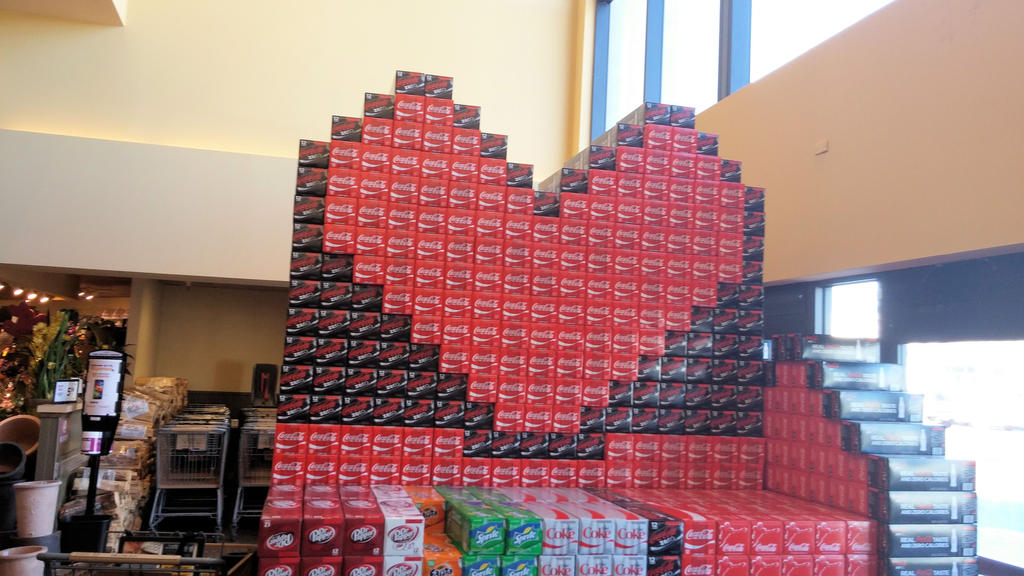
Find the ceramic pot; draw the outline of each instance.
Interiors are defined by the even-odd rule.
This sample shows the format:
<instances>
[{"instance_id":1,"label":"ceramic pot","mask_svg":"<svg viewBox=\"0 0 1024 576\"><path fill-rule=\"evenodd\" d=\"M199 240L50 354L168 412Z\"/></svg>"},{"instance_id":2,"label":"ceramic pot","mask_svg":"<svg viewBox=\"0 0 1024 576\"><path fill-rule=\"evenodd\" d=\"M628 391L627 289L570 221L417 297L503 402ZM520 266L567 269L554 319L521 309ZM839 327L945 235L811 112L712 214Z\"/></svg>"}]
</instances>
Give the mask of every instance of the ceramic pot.
<instances>
[{"instance_id":1,"label":"ceramic pot","mask_svg":"<svg viewBox=\"0 0 1024 576\"><path fill-rule=\"evenodd\" d=\"M25 452L19 444L12 442L0 442L0 481L6 481L19 480L23 477L26 458Z\"/></svg>"},{"instance_id":2,"label":"ceramic pot","mask_svg":"<svg viewBox=\"0 0 1024 576\"><path fill-rule=\"evenodd\" d=\"M41 546L46 548L48 553L61 553L61 548L60 544L61 538L61 533L59 530L48 535L30 538L21 538L16 536L10 537L10 546L15 546L19 547L28 546Z\"/></svg>"},{"instance_id":3,"label":"ceramic pot","mask_svg":"<svg viewBox=\"0 0 1024 576\"><path fill-rule=\"evenodd\" d=\"M61 484L59 480L23 482L14 485L15 491L18 536L22 538L31 538L48 535L54 532L54 527Z\"/></svg>"},{"instance_id":4,"label":"ceramic pot","mask_svg":"<svg viewBox=\"0 0 1024 576\"><path fill-rule=\"evenodd\" d=\"M0 576L42 576L44 572L44 564L36 557L48 550L42 546L24 546L0 550Z\"/></svg>"},{"instance_id":5,"label":"ceramic pot","mask_svg":"<svg viewBox=\"0 0 1024 576\"><path fill-rule=\"evenodd\" d=\"M38 417L24 414L8 418L0 422L0 442L14 442L20 445L27 456L32 454L37 450L40 433L40 421Z\"/></svg>"}]
</instances>

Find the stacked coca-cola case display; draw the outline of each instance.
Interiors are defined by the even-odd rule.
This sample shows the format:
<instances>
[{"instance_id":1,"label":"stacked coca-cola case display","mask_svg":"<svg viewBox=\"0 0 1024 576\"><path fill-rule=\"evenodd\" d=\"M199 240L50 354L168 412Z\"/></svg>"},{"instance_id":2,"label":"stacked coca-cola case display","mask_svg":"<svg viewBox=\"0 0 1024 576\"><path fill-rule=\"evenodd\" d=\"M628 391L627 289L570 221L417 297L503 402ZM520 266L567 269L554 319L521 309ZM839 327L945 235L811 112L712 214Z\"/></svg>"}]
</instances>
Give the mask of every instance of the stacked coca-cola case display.
<instances>
[{"instance_id":1,"label":"stacked coca-cola case display","mask_svg":"<svg viewBox=\"0 0 1024 576\"><path fill-rule=\"evenodd\" d=\"M923 396L906 393L903 366L880 363L879 343L874 340L846 340L820 336L787 336L774 337L773 346L779 359L775 366L776 388L766 388L767 488L870 516L879 522L878 545L883 560L881 573L893 576L936 572L976 576L977 510L974 462L945 460L945 428L922 424Z\"/></svg>"},{"instance_id":2,"label":"stacked coca-cola case display","mask_svg":"<svg viewBox=\"0 0 1024 576\"><path fill-rule=\"evenodd\" d=\"M864 517L770 493L686 491L669 492L639 489L627 489L599 493L615 503L648 518L655 518L649 510L670 518L669 525L681 522L682 573L727 576L755 575L760 576L874 576L877 567L874 524Z\"/></svg>"},{"instance_id":3,"label":"stacked coca-cola case display","mask_svg":"<svg viewBox=\"0 0 1024 576\"><path fill-rule=\"evenodd\" d=\"M330 141L301 141L294 211L290 296L273 483L299 485L337 480L344 485L411 484L502 486L760 488L763 474L762 403L762 320L763 190L740 183L740 162L717 158L717 136L694 130L693 109L652 103L642 106L534 191L532 165L506 162L507 137L480 131L480 108L453 103L452 78L399 71L394 94L366 94L363 117L333 117Z\"/></svg>"}]
</instances>

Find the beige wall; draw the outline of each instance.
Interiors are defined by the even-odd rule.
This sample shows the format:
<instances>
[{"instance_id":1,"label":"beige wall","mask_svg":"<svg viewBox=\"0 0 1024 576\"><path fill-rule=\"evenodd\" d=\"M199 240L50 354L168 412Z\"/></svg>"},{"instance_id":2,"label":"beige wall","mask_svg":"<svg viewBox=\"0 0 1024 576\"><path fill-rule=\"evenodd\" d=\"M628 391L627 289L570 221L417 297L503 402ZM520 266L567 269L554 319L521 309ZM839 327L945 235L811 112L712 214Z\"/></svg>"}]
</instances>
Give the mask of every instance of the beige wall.
<instances>
[{"instance_id":1,"label":"beige wall","mask_svg":"<svg viewBox=\"0 0 1024 576\"><path fill-rule=\"evenodd\" d=\"M126 27L107 27L0 12L0 73L10 90L0 90L0 189L5 192L0 219L7 240L0 246L0 263L107 272L124 275L281 285L286 279L291 198L298 138L328 138L331 114L361 115L363 91L392 92L394 71L400 68L454 75L456 101L483 106L482 129L510 135L509 160L534 163L540 180L576 151L588 124L590 69L592 35L586 27L595 0L451 0L443 2L306 0L284 3L267 0L148 0L132 4ZM23 215L35 213L42 202L54 207L42 221Z\"/></svg>"},{"instance_id":2,"label":"beige wall","mask_svg":"<svg viewBox=\"0 0 1024 576\"><path fill-rule=\"evenodd\" d=\"M745 182L767 187L766 280L776 282L890 265L1024 243L1024 195L1018 191L1024 176L1024 119L1018 104L1024 97L1024 78L1018 73L1024 46L1024 4L1016 0L899 0L774 73L732 95L698 117L698 129L721 133L721 155L742 160ZM818 141L828 140L829 153L815 156Z\"/></svg>"},{"instance_id":3,"label":"beige wall","mask_svg":"<svg viewBox=\"0 0 1024 576\"><path fill-rule=\"evenodd\" d=\"M285 291L226 287L159 285L148 277L281 286L286 281L291 197L298 138L328 138L331 114L360 115L363 91L391 92L396 68L455 76L455 101L483 106L482 129L510 135L509 160L535 164L538 177L546 176L581 146L588 122L591 36L587 24L595 0L453 0L444 2L304 0L284 3L267 0L148 0L131 3L126 27L106 27L0 12L0 73L11 90L0 90L0 226L7 238L0 246L0 263L114 273L136 277L131 323L137 374L188 377L193 389L248 391L252 363L281 363L286 299ZM42 205L53 206L43 217L26 218Z\"/></svg>"},{"instance_id":4,"label":"beige wall","mask_svg":"<svg viewBox=\"0 0 1024 576\"><path fill-rule=\"evenodd\" d=\"M159 352L159 330L161 315L163 284L156 280L148 279L133 279L131 287L131 316L127 326L126 349L133 357L132 374L136 379L156 376L156 362Z\"/></svg>"},{"instance_id":5,"label":"beige wall","mask_svg":"<svg viewBox=\"0 0 1024 576\"><path fill-rule=\"evenodd\" d=\"M295 158L298 138L328 138L330 114L360 115L363 92L392 92L394 70L407 69L455 76L455 101L483 106L483 129L510 135L510 161L535 162L542 173L550 173L570 153L577 87L574 69L577 38L576 13L580 0L447 0L439 3L416 0L307 0L280 2L273 0L146 0L131 3L125 27L106 27L7 13L0 14L0 65L6 86L18 88L0 91L0 128Z\"/></svg>"},{"instance_id":6,"label":"beige wall","mask_svg":"<svg viewBox=\"0 0 1024 576\"><path fill-rule=\"evenodd\" d=\"M295 159L0 130L0 189L4 194L0 211L0 230L5 230L5 240L0 245L0 263L140 276L145 275L167 278L202 278L241 283L283 283L287 281ZM44 203L51 208L39 215L39 206Z\"/></svg>"},{"instance_id":7,"label":"beige wall","mask_svg":"<svg viewBox=\"0 0 1024 576\"><path fill-rule=\"evenodd\" d=\"M246 392L250 390L252 368L255 363L280 364L282 359L287 301L287 289L164 285L162 289L159 326L157 332L158 351L152 375L188 378L191 390L212 390L232 392Z\"/></svg>"}]
</instances>

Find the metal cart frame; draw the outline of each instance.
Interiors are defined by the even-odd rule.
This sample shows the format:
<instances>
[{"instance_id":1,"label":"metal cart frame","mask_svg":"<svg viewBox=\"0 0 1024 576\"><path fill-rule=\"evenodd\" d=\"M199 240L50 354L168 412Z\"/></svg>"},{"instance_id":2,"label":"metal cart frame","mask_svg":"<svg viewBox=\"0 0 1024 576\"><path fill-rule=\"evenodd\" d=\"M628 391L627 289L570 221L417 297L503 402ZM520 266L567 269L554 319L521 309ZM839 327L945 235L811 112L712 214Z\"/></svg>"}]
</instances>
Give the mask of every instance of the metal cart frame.
<instances>
[{"instance_id":1,"label":"metal cart frame","mask_svg":"<svg viewBox=\"0 0 1024 576\"><path fill-rule=\"evenodd\" d=\"M259 518L266 495L257 502L246 499L246 495L262 490L264 492L269 489L272 470L274 429L240 428L238 454L238 486L231 526L232 535L236 534L240 518Z\"/></svg>"},{"instance_id":2,"label":"metal cart frame","mask_svg":"<svg viewBox=\"0 0 1024 576\"><path fill-rule=\"evenodd\" d=\"M150 518L150 527L155 529L165 517L209 517L216 521L216 530L220 533L223 516L223 484L229 427L205 425L197 421L184 420L170 423L160 428L157 434L157 486Z\"/></svg>"},{"instance_id":3,"label":"metal cart frame","mask_svg":"<svg viewBox=\"0 0 1024 576\"><path fill-rule=\"evenodd\" d=\"M255 573L256 561L254 552L243 552L233 557L215 558L203 556L212 547L223 546L213 542L220 535L188 532L169 533L147 532L125 532L119 537L118 553L43 553L38 557L44 564L45 576L114 576L124 574L144 576L248 576ZM174 550L174 554L124 553L126 543L159 543L163 551Z\"/></svg>"}]
</instances>

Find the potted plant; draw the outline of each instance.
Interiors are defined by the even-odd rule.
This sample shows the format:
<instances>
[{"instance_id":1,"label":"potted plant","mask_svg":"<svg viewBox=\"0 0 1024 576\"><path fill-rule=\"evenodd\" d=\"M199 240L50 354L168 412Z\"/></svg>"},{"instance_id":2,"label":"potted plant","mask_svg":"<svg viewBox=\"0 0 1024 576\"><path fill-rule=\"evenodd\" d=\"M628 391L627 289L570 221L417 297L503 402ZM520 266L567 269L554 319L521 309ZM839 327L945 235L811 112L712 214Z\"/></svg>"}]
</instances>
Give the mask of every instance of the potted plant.
<instances>
[{"instance_id":1,"label":"potted plant","mask_svg":"<svg viewBox=\"0 0 1024 576\"><path fill-rule=\"evenodd\" d=\"M25 303L0 308L0 419L23 413L25 400L34 396L36 371L33 361L32 347L36 326L46 326L46 316L38 313Z\"/></svg>"}]
</instances>

